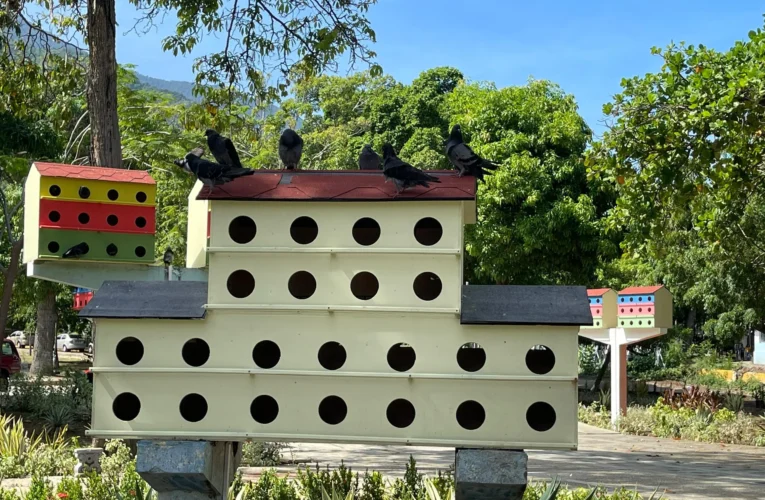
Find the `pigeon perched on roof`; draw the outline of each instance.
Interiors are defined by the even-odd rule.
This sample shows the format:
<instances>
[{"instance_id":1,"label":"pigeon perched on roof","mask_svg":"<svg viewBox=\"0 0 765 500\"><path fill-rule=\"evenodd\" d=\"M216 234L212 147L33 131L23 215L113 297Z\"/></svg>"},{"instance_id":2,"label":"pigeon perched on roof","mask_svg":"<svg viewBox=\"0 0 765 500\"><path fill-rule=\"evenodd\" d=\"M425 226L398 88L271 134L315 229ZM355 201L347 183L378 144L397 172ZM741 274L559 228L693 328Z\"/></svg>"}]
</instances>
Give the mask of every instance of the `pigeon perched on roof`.
<instances>
[{"instance_id":1,"label":"pigeon perched on roof","mask_svg":"<svg viewBox=\"0 0 765 500\"><path fill-rule=\"evenodd\" d=\"M203 151L201 148L196 148L188 153L183 160L174 160L176 165L193 174L202 182L209 187L209 192L212 191L213 186L223 184L231 181L236 178L254 174L254 170L246 168L228 166L206 160L201 158Z\"/></svg>"},{"instance_id":2,"label":"pigeon perched on roof","mask_svg":"<svg viewBox=\"0 0 765 500\"><path fill-rule=\"evenodd\" d=\"M222 165L242 168L239 156L231 140L221 135L216 131L212 129L208 129L204 132L207 139L208 148L217 162Z\"/></svg>"},{"instance_id":3,"label":"pigeon perched on roof","mask_svg":"<svg viewBox=\"0 0 765 500\"><path fill-rule=\"evenodd\" d=\"M87 243L83 242L73 246L65 251L62 255L62 258L78 258L88 253L89 251L89 247Z\"/></svg>"},{"instance_id":4,"label":"pigeon perched on roof","mask_svg":"<svg viewBox=\"0 0 765 500\"><path fill-rule=\"evenodd\" d=\"M381 160L378 154L372 149L371 145L368 144L363 146L362 150L359 156L358 162L360 170L379 170L381 167Z\"/></svg>"},{"instance_id":5,"label":"pigeon perched on roof","mask_svg":"<svg viewBox=\"0 0 765 500\"><path fill-rule=\"evenodd\" d=\"M441 183L441 181L436 177L426 173L415 167L401 160L397 157L392 145L386 143L383 147L383 173L387 181L393 179L398 193L408 188L417 186L430 187L429 182Z\"/></svg>"},{"instance_id":6,"label":"pigeon perched on roof","mask_svg":"<svg viewBox=\"0 0 765 500\"><path fill-rule=\"evenodd\" d=\"M470 147L464 143L460 125L455 125L452 129L449 138L446 142L445 146L446 154L449 160L459 172L459 178L467 174L483 180L484 175L488 175L499 167L497 165L476 155Z\"/></svg>"},{"instance_id":7,"label":"pigeon perched on roof","mask_svg":"<svg viewBox=\"0 0 765 500\"><path fill-rule=\"evenodd\" d=\"M282 134L279 141L278 154L286 169L296 169L301 158L303 146L303 140L294 130L287 128Z\"/></svg>"}]
</instances>

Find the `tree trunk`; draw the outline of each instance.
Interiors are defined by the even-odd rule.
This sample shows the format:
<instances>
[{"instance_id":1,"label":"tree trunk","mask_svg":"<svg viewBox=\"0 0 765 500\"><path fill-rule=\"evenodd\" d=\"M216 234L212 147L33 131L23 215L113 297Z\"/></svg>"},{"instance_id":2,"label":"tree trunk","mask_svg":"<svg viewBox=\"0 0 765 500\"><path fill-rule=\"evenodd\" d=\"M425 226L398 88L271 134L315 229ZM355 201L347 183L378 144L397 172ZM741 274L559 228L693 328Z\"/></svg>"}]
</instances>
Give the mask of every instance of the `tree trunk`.
<instances>
[{"instance_id":1,"label":"tree trunk","mask_svg":"<svg viewBox=\"0 0 765 500\"><path fill-rule=\"evenodd\" d=\"M54 368L54 360L55 340L56 334L55 329L57 316L56 311L56 290L51 287L39 301L37 305L37 324L33 360L30 370L31 374L36 375L52 375Z\"/></svg>"},{"instance_id":2,"label":"tree trunk","mask_svg":"<svg viewBox=\"0 0 765 500\"><path fill-rule=\"evenodd\" d=\"M592 392L600 391L600 385L604 376L606 369L609 365L610 361L610 352L611 346L609 345L606 351L605 358L601 367L598 372L596 379L592 388Z\"/></svg>"},{"instance_id":3,"label":"tree trunk","mask_svg":"<svg viewBox=\"0 0 765 500\"><path fill-rule=\"evenodd\" d=\"M87 38L89 53L89 70L87 86L87 96L90 125L90 164L97 166L122 168L121 144L117 110L117 75L115 35L116 29L115 0L90 0L87 4Z\"/></svg>"},{"instance_id":4,"label":"tree trunk","mask_svg":"<svg viewBox=\"0 0 765 500\"><path fill-rule=\"evenodd\" d=\"M2 294L0 301L0 341L6 337L6 328L9 311L10 302L12 297L13 286L18 273L20 256L23 246L23 239L16 242L11 246L10 259L9 264L4 273L4 282Z\"/></svg>"}]
</instances>

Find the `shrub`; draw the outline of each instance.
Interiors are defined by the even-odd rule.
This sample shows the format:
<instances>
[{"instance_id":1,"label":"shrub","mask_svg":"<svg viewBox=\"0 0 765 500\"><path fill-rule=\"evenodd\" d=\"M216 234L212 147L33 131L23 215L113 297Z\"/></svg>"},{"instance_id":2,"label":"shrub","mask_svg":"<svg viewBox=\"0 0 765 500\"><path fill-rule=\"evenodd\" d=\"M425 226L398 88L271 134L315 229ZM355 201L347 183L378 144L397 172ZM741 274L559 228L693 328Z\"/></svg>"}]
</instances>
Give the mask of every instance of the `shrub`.
<instances>
[{"instance_id":1,"label":"shrub","mask_svg":"<svg viewBox=\"0 0 765 500\"><path fill-rule=\"evenodd\" d=\"M286 447L283 443L273 442L247 442L243 444L242 453L242 465L251 467L276 466L281 463L281 451Z\"/></svg>"},{"instance_id":2,"label":"shrub","mask_svg":"<svg viewBox=\"0 0 765 500\"><path fill-rule=\"evenodd\" d=\"M60 498L64 498L67 500L85 500L85 495L83 491L83 484L79 479L66 476L60 481L56 489L57 497Z\"/></svg>"},{"instance_id":3,"label":"shrub","mask_svg":"<svg viewBox=\"0 0 765 500\"><path fill-rule=\"evenodd\" d=\"M76 460L73 454L73 449L76 444L65 438L66 429L61 429L57 433L40 435L29 435L24 428L22 420L0 415L0 477L21 477L30 475L34 473L42 475L60 475L68 472L74 467Z\"/></svg>"}]
</instances>

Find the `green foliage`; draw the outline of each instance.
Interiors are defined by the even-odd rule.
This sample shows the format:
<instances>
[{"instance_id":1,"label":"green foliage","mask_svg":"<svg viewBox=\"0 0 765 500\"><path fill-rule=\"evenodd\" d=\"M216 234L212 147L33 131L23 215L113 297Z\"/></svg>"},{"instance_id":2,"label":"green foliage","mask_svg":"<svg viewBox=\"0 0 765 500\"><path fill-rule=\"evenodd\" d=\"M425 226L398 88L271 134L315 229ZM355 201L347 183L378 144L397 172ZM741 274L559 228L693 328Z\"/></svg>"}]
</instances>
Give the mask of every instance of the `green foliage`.
<instances>
[{"instance_id":1,"label":"green foliage","mask_svg":"<svg viewBox=\"0 0 765 500\"><path fill-rule=\"evenodd\" d=\"M276 466L280 464L281 460L281 450L285 448L285 444L274 442L262 442L257 441L244 443L242 450L242 465L250 467Z\"/></svg>"},{"instance_id":2,"label":"green foliage","mask_svg":"<svg viewBox=\"0 0 765 500\"><path fill-rule=\"evenodd\" d=\"M739 393L730 393L725 396L725 407L734 413L740 413L744 408L744 396Z\"/></svg>"},{"instance_id":3,"label":"green foliage","mask_svg":"<svg viewBox=\"0 0 765 500\"><path fill-rule=\"evenodd\" d=\"M57 430L71 424L83 424L89 421L91 413L92 395L92 387L83 373L70 371L64 373L62 378L55 384L51 384L41 377L35 377L23 374L18 374L11 377L9 394L0 399L0 410L25 414L29 415L36 419L44 421L50 430Z\"/></svg>"},{"instance_id":4,"label":"green foliage","mask_svg":"<svg viewBox=\"0 0 765 500\"><path fill-rule=\"evenodd\" d=\"M66 476L62 478L57 487L56 491L58 498L65 498L67 500L85 500L86 498L83 488L82 481L76 478ZM64 497L60 494L67 495Z\"/></svg>"},{"instance_id":5,"label":"green foliage","mask_svg":"<svg viewBox=\"0 0 765 500\"><path fill-rule=\"evenodd\" d=\"M40 473L35 473L32 477L28 492L26 493L25 500L49 500L53 493L53 489L51 483Z\"/></svg>"},{"instance_id":6,"label":"green foliage","mask_svg":"<svg viewBox=\"0 0 765 500\"><path fill-rule=\"evenodd\" d=\"M7 417L0 414L0 477L20 477L38 474L45 476L50 475L59 475L65 473L74 467L75 461L72 451L76 444L65 438L65 428L53 434L37 435L31 435L24 428L23 421Z\"/></svg>"}]
</instances>

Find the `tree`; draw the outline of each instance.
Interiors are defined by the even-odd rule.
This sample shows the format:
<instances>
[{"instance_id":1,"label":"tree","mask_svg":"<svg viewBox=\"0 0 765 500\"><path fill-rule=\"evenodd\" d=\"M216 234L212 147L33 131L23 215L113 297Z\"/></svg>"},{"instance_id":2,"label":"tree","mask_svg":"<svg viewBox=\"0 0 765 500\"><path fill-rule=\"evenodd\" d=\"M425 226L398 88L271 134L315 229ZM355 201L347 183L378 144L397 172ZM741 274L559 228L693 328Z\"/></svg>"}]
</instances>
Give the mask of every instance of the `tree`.
<instances>
[{"instance_id":1,"label":"tree","mask_svg":"<svg viewBox=\"0 0 765 500\"><path fill-rule=\"evenodd\" d=\"M664 60L661 72L622 80L622 91L603 109L614 121L599 143L594 144L587 160L592 178L609 181L618 186L619 199L607 223L625 230L624 248L656 270L656 277L674 293L676 304L691 318L707 321L703 330L723 348L755 325L762 325L765 312L765 198L763 194L765 143L762 125L765 121L765 89L761 84L765 75L765 63L760 55L765 49L765 32L751 30L748 40L738 42L728 51L720 52L701 46L671 45L664 50L655 48L651 51Z\"/></svg>"}]
</instances>

